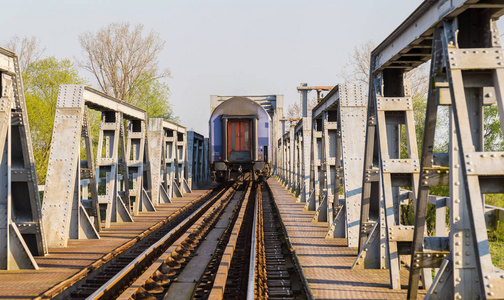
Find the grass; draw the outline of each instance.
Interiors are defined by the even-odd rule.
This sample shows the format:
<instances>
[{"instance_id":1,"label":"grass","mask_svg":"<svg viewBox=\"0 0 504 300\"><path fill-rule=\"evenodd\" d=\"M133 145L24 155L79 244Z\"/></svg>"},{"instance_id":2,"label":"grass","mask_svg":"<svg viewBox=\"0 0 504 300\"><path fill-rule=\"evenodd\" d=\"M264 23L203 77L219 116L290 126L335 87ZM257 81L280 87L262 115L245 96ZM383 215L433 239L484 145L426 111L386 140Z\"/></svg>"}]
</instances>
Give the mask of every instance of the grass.
<instances>
[{"instance_id":1,"label":"grass","mask_svg":"<svg viewBox=\"0 0 504 300\"><path fill-rule=\"evenodd\" d=\"M496 225L494 230L487 230L488 234L490 252L493 264L497 267L504 270L504 223L498 221Z\"/></svg>"},{"instance_id":2,"label":"grass","mask_svg":"<svg viewBox=\"0 0 504 300\"><path fill-rule=\"evenodd\" d=\"M504 270L504 241L489 241L490 251L493 265L503 270Z\"/></svg>"},{"instance_id":3,"label":"grass","mask_svg":"<svg viewBox=\"0 0 504 300\"><path fill-rule=\"evenodd\" d=\"M504 194L486 194L485 197L485 202L488 206L489 205L500 207L504 207Z\"/></svg>"}]
</instances>

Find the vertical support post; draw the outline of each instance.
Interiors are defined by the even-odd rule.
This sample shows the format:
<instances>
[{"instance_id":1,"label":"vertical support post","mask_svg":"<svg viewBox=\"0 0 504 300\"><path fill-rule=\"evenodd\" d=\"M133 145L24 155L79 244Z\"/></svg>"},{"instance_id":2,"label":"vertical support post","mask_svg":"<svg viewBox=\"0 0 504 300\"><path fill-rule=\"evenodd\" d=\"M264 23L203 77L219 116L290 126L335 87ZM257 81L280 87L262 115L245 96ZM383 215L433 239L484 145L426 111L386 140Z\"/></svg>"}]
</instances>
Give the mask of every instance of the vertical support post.
<instances>
[{"instance_id":1,"label":"vertical support post","mask_svg":"<svg viewBox=\"0 0 504 300\"><path fill-rule=\"evenodd\" d=\"M353 84L338 85L339 97L338 106L337 110L338 114L338 127L339 136L336 145L336 168L343 181L343 187L344 205L340 208L342 212L337 214L337 218L333 223L326 237L333 238L333 237L346 238L348 247L357 247L358 245L360 219L362 186L364 167L364 158L366 125L367 107L367 102L365 98L367 95L363 85ZM335 188L335 195L340 190ZM339 177L335 180L339 181Z\"/></svg>"},{"instance_id":2,"label":"vertical support post","mask_svg":"<svg viewBox=\"0 0 504 300\"><path fill-rule=\"evenodd\" d=\"M146 113L143 121L142 120L129 119L125 162L127 166L127 176L131 178L131 188L127 187L125 188L128 189L129 203L133 203L133 215L137 215L142 211L155 211L154 205L144 187L144 168L146 156L148 152L146 149L146 125L144 120L148 119Z\"/></svg>"},{"instance_id":3,"label":"vertical support post","mask_svg":"<svg viewBox=\"0 0 504 300\"><path fill-rule=\"evenodd\" d=\"M302 137L302 149L301 156L302 154L301 162L302 166L301 179L301 189L300 202L305 203L309 201L311 189L310 188L310 163L311 159L310 157L311 153L312 139L312 122L311 117L303 117L302 122L303 122Z\"/></svg>"},{"instance_id":4,"label":"vertical support post","mask_svg":"<svg viewBox=\"0 0 504 300\"><path fill-rule=\"evenodd\" d=\"M302 116L304 118L308 117L308 90L305 89L300 91L301 97ZM306 83L301 83L300 86L302 87L306 87L309 85Z\"/></svg>"},{"instance_id":5,"label":"vertical support post","mask_svg":"<svg viewBox=\"0 0 504 300\"><path fill-rule=\"evenodd\" d=\"M128 168L125 159L120 166L119 159L119 147L121 146L123 155L126 154L126 150L124 137L123 114L117 111L103 111L101 121L98 145L96 169L96 177L99 183L99 204L106 206L105 228L109 228L112 222L133 222L133 218L130 214L129 193L129 183ZM122 181L125 187L121 188L121 181L119 177L119 171L123 172ZM123 200L127 201L126 205Z\"/></svg>"},{"instance_id":6,"label":"vertical support post","mask_svg":"<svg viewBox=\"0 0 504 300\"><path fill-rule=\"evenodd\" d=\"M295 187L295 147L294 132L294 128L291 124L291 127L289 133L289 154L288 152L289 158L289 180L288 189L292 191Z\"/></svg>"},{"instance_id":7,"label":"vertical support post","mask_svg":"<svg viewBox=\"0 0 504 300\"><path fill-rule=\"evenodd\" d=\"M163 152L165 140L164 131L161 118L150 118L148 126L147 134L149 158L149 168L151 172L151 183L152 181L151 199L154 205L158 205L165 202L161 199L170 201L168 195L160 195L164 192L162 189L162 175L166 172L162 167L164 151Z\"/></svg>"},{"instance_id":8,"label":"vertical support post","mask_svg":"<svg viewBox=\"0 0 504 300\"><path fill-rule=\"evenodd\" d=\"M81 134L84 122L84 87L77 85L61 85L59 91L49 158L43 205L43 215L46 238L49 247L67 247L69 239L100 238L81 203L80 180L81 176L80 157Z\"/></svg>"},{"instance_id":9,"label":"vertical support post","mask_svg":"<svg viewBox=\"0 0 504 300\"><path fill-rule=\"evenodd\" d=\"M193 173L194 169L197 165L197 159L196 150L198 146L194 131L188 131L187 134L187 166L188 164L187 172L188 182L189 186L193 187L195 174Z\"/></svg>"},{"instance_id":10,"label":"vertical support post","mask_svg":"<svg viewBox=\"0 0 504 300\"><path fill-rule=\"evenodd\" d=\"M47 253L47 249L43 233L44 231L41 215L41 211L35 167L23 88L23 84L17 56L13 53L0 47L0 57L13 69L0 73L0 187L0 237L0 270L39 269L32 255L43 255Z\"/></svg>"}]
</instances>

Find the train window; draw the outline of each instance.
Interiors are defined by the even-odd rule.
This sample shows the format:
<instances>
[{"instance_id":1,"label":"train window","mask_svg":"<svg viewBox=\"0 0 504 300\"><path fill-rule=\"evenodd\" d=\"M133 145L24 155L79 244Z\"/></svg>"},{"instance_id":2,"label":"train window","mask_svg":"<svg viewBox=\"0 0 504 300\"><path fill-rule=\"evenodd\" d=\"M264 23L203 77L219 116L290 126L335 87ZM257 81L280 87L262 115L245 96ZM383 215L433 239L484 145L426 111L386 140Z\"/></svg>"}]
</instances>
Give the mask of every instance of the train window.
<instances>
[{"instance_id":1,"label":"train window","mask_svg":"<svg viewBox=\"0 0 504 300\"><path fill-rule=\"evenodd\" d=\"M244 138L245 150L249 150L249 125L248 123L244 123Z\"/></svg>"},{"instance_id":2,"label":"train window","mask_svg":"<svg viewBox=\"0 0 504 300\"><path fill-rule=\"evenodd\" d=\"M233 123L235 122L231 123L231 151L235 151L235 123Z\"/></svg>"}]
</instances>

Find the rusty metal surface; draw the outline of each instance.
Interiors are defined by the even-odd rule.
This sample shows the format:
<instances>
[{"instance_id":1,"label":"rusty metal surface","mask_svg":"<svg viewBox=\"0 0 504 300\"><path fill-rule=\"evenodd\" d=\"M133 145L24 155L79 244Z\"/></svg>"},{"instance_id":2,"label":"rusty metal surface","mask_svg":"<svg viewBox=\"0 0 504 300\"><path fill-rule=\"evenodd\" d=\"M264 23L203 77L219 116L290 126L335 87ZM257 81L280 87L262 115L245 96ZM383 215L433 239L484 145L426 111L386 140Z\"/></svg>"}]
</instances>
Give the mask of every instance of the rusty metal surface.
<instances>
[{"instance_id":1,"label":"rusty metal surface","mask_svg":"<svg viewBox=\"0 0 504 300\"><path fill-rule=\"evenodd\" d=\"M158 207L156 212L144 212L139 215L134 217L134 223L113 223L110 228L102 231L100 240L71 240L67 248L59 248L49 249L50 254L44 257L35 257L40 269L38 270L6 271L0 271L0 298L31 299L42 294L47 290L70 277L99 260L105 255L131 240L141 233L147 228L164 219L188 203L206 192L206 190L194 190L192 194L189 194L182 198L175 198L171 204L163 204Z\"/></svg>"},{"instance_id":2,"label":"rusty metal surface","mask_svg":"<svg viewBox=\"0 0 504 300\"><path fill-rule=\"evenodd\" d=\"M342 238L330 239L324 239L327 229L327 223L319 222L312 222L314 212L303 211L304 203L297 203L294 197L274 179L270 177L268 181L293 246L296 252L315 299L405 299L407 290L393 290L389 288L389 277L388 270L367 269L361 270L354 270L350 268L357 255L357 248L346 248L346 240ZM401 271L401 282L404 287L407 283L407 271Z\"/></svg>"}]
</instances>

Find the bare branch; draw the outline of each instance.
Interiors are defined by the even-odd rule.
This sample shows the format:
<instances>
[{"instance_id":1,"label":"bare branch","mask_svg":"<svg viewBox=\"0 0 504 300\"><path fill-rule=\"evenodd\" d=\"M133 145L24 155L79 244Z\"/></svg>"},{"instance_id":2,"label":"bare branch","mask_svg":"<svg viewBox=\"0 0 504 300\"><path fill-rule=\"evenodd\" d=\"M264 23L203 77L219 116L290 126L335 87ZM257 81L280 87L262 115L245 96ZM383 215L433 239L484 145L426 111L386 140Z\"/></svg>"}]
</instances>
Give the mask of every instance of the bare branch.
<instances>
[{"instance_id":1,"label":"bare branch","mask_svg":"<svg viewBox=\"0 0 504 300\"><path fill-rule=\"evenodd\" d=\"M25 72L30 64L40 59L42 55L46 48L40 46L40 41L35 36L29 37L21 37L16 35L13 36L7 41L5 43L6 48L16 53L19 58L20 68L22 72Z\"/></svg>"},{"instance_id":2,"label":"bare branch","mask_svg":"<svg viewBox=\"0 0 504 300\"><path fill-rule=\"evenodd\" d=\"M370 52L374 49L375 45L373 41L370 40L365 43L361 45L354 47L354 51L349 55L349 60L343 68L341 75L340 75L346 83L361 83L367 85L368 83L368 78L370 70Z\"/></svg>"},{"instance_id":3,"label":"bare branch","mask_svg":"<svg viewBox=\"0 0 504 300\"><path fill-rule=\"evenodd\" d=\"M349 61L343 68L342 74L340 75L346 83L360 83L368 85L369 81L370 63L370 55L375 46L374 42L370 40L365 43L354 47L354 51L349 56ZM411 87L411 93L412 97L422 96L426 98L428 87L428 71L427 64L424 64L414 69L406 74L406 79L408 80Z\"/></svg>"},{"instance_id":4,"label":"bare branch","mask_svg":"<svg viewBox=\"0 0 504 300\"><path fill-rule=\"evenodd\" d=\"M156 32L151 32L145 36L143 34L144 25L139 24L131 28L129 23L112 23L95 33L87 32L79 36L79 40L84 54L84 58L78 62L79 66L90 72L95 76L102 91L117 98L130 102L132 101L132 94L135 89L140 83L142 76L148 75L151 78L157 79L169 76L169 71L165 70L160 70L158 64L158 56L164 48L165 43Z\"/></svg>"}]
</instances>

